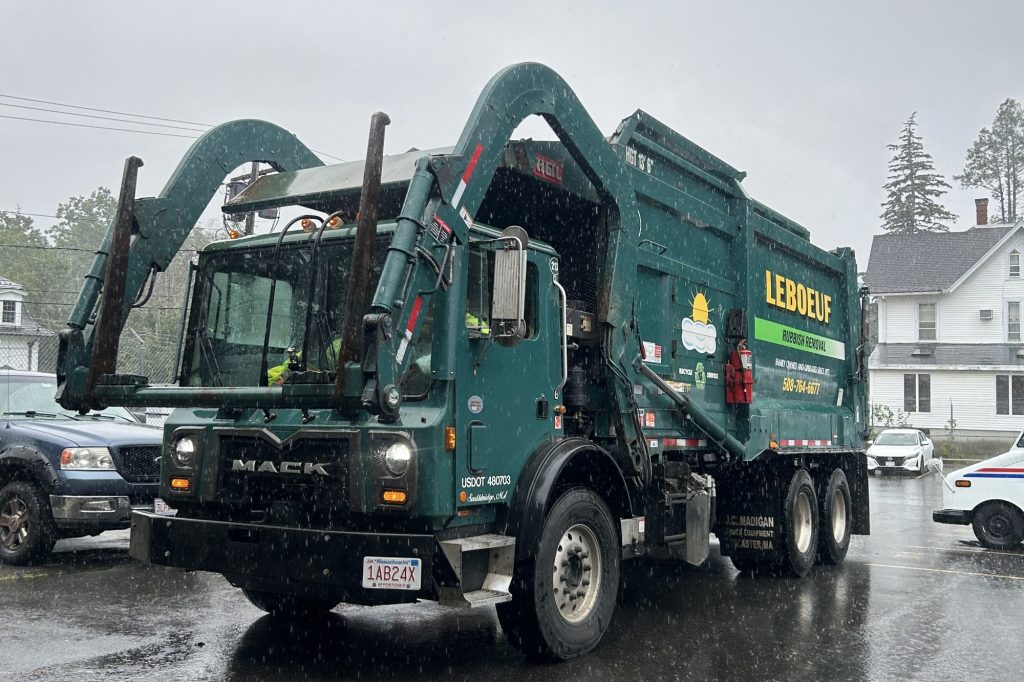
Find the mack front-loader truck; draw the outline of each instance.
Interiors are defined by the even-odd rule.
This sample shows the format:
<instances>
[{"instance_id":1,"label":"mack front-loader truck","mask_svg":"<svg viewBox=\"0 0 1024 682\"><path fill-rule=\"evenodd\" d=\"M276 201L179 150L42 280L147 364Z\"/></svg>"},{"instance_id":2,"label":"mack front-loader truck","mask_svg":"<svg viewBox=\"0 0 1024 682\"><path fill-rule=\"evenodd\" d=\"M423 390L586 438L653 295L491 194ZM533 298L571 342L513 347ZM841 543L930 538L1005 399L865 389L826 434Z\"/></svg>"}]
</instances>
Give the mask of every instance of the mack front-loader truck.
<instances>
[{"instance_id":1,"label":"mack front-loader truck","mask_svg":"<svg viewBox=\"0 0 1024 682\"><path fill-rule=\"evenodd\" d=\"M568 85L545 65L519 63L488 82L454 148L383 156L385 114L373 115L366 161L326 166L289 132L263 121L241 120L214 127L194 144L157 198L134 198L140 159L126 161L117 212L60 340L58 400L69 409L140 405L175 407L164 428L159 510L133 514L130 553L148 563L221 573L257 606L279 617L311 617L343 602L370 605L432 600L454 607L494 606L509 641L525 652L564 660L595 648L614 614L622 560L648 556L700 565L709 558L711 535L738 570L803 576L817 564L841 564L853 535L870 532L864 444L867 391L862 306L853 251L826 252L811 244L808 230L747 196L740 172L640 110L625 119L611 137L603 136ZM132 306L172 258L231 170L253 160L274 168L222 206L229 215L282 207L295 217L275 232L215 242L200 252L185 297L176 382L167 386L117 371L118 340ZM557 141L510 140L519 123L533 115L544 117Z\"/></svg>"}]
</instances>

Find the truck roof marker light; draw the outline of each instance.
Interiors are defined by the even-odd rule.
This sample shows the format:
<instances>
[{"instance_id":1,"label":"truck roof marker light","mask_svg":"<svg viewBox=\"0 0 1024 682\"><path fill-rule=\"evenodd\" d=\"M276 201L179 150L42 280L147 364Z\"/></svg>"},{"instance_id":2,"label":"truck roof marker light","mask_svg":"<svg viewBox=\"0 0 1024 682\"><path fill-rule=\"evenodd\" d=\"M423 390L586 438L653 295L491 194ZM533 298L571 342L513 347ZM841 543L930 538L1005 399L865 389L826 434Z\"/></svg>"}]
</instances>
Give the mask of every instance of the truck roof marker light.
<instances>
[{"instance_id":1,"label":"truck roof marker light","mask_svg":"<svg viewBox=\"0 0 1024 682\"><path fill-rule=\"evenodd\" d=\"M343 226L343 223L339 216L334 216L328 221L327 225L328 229L337 229Z\"/></svg>"},{"instance_id":2,"label":"truck roof marker light","mask_svg":"<svg viewBox=\"0 0 1024 682\"><path fill-rule=\"evenodd\" d=\"M228 231L228 237L233 240L239 238L242 234L237 230L232 229Z\"/></svg>"},{"instance_id":3,"label":"truck roof marker light","mask_svg":"<svg viewBox=\"0 0 1024 682\"><path fill-rule=\"evenodd\" d=\"M308 218L303 218L301 221L301 229L305 232L309 232L313 230L315 226L314 222Z\"/></svg>"},{"instance_id":4,"label":"truck roof marker light","mask_svg":"<svg viewBox=\"0 0 1024 682\"><path fill-rule=\"evenodd\" d=\"M408 499L408 494L405 490L389 489L385 489L382 494L382 499L384 503L401 505L406 503Z\"/></svg>"},{"instance_id":5,"label":"truck roof marker light","mask_svg":"<svg viewBox=\"0 0 1024 682\"><path fill-rule=\"evenodd\" d=\"M183 477L175 477L170 480L170 485L171 489L184 492L190 490L190 479Z\"/></svg>"},{"instance_id":6,"label":"truck roof marker light","mask_svg":"<svg viewBox=\"0 0 1024 682\"><path fill-rule=\"evenodd\" d=\"M955 482L955 486L959 488L967 488L971 487L972 483L971 481L964 479L960 479Z\"/></svg>"},{"instance_id":7,"label":"truck roof marker light","mask_svg":"<svg viewBox=\"0 0 1024 682\"><path fill-rule=\"evenodd\" d=\"M444 432L444 439L445 449L448 451L454 451L456 447L456 432L454 426L446 426Z\"/></svg>"}]
</instances>

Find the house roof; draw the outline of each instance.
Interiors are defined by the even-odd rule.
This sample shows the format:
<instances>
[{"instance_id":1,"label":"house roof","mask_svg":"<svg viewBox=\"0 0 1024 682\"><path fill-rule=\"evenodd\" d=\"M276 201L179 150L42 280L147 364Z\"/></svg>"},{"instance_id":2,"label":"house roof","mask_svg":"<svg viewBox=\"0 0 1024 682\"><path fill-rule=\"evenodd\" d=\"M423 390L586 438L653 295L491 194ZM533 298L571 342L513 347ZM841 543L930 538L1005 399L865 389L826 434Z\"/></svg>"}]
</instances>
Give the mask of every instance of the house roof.
<instances>
[{"instance_id":1,"label":"house roof","mask_svg":"<svg viewBox=\"0 0 1024 682\"><path fill-rule=\"evenodd\" d=\"M890 234L876 235L873 239L865 281L872 294L924 292L942 291L952 286L1010 232L1015 226L1008 224L976 227L961 232L921 232L913 234Z\"/></svg>"},{"instance_id":2,"label":"house roof","mask_svg":"<svg viewBox=\"0 0 1024 682\"><path fill-rule=\"evenodd\" d=\"M1003 343L991 344L922 344L887 343L877 345L871 355L870 367L882 369L886 366L946 366L959 365L982 366L997 366L1024 365L1024 346Z\"/></svg>"}]
</instances>

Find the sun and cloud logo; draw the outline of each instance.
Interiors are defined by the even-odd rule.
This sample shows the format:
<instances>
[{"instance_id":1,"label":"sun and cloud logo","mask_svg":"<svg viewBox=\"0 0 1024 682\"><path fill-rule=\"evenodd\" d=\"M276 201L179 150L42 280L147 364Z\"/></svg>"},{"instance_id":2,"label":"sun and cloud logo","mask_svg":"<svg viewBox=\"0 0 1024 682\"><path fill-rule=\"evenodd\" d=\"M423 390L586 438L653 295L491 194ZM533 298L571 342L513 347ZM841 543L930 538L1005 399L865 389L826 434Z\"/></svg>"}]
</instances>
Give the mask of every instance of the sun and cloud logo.
<instances>
[{"instance_id":1,"label":"sun and cloud logo","mask_svg":"<svg viewBox=\"0 0 1024 682\"><path fill-rule=\"evenodd\" d=\"M692 310L691 317L684 318L681 323L682 339L685 348L709 355L715 353L717 346L717 329L709 320L709 302L703 293L697 292L694 296L692 303Z\"/></svg>"}]
</instances>

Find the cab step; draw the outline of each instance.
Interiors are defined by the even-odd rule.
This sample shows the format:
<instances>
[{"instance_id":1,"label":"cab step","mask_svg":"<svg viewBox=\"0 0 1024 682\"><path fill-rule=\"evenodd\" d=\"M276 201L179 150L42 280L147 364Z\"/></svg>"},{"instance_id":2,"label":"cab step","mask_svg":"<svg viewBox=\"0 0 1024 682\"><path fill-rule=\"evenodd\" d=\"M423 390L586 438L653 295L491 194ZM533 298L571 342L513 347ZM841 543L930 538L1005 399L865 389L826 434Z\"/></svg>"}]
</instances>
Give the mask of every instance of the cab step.
<instances>
[{"instance_id":1,"label":"cab step","mask_svg":"<svg viewBox=\"0 0 1024 682\"><path fill-rule=\"evenodd\" d=\"M497 534L486 534L477 536L441 541L440 545L458 581L458 585L439 587L439 601L442 605L463 608L473 608L506 602L512 599L510 588L515 555L515 537Z\"/></svg>"}]
</instances>

